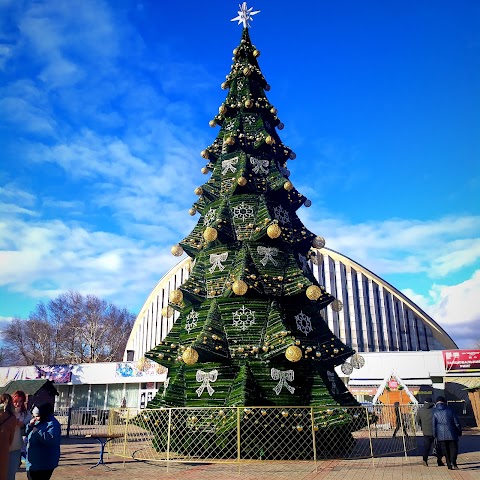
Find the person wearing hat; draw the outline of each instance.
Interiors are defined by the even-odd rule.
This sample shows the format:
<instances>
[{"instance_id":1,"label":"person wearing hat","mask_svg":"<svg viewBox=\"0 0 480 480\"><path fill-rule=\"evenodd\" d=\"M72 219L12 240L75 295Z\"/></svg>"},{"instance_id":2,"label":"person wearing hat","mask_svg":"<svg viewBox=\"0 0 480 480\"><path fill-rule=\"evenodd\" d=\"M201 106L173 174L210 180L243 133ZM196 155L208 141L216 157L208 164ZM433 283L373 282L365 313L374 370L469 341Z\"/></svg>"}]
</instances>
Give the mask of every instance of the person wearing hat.
<instances>
[{"instance_id":1,"label":"person wearing hat","mask_svg":"<svg viewBox=\"0 0 480 480\"><path fill-rule=\"evenodd\" d=\"M433 425L433 434L440 446L443 454L445 456L448 469L453 470L458 469L457 463L458 447L458 439L462 432L461 425L457 416L453 410L448 406L444 397L439 395L436 400L436 405L433 412L432 427Z\"/></svg>"},{"instance_id":2,"label":"person wearing hat","mask_svg":"<svg viewBox=\"0 0 480 480\"><path fill-rule=\"evenodd\" d=\"M423 453L423 465L428 467L428 459L432 446L434 443L435 438L433 434L433 415L434 405L432 397L427 397L424 401L423 407L419 408L416 417L416 422L420 427L424 436ZM440 447L437 447L434 453L437 458L437 466L444 466L442 459L442 455Z\"/></svg>"},{"instance_id":3,"label":"person wearing hat","mask_svg":"<svg viewBox=\"0 0 480 480\"><path fill-rule=\"evenodd\" d=\"M53 415L53 408L51 404L45 404L38 407L33 407L32 412L33 418L26 428L27 440L28 441L27 448L26 467L28 480L49 480L54 470L58 465L60 456L60 448L61 428L59 423Z\"/></svg>"}]
</instances>

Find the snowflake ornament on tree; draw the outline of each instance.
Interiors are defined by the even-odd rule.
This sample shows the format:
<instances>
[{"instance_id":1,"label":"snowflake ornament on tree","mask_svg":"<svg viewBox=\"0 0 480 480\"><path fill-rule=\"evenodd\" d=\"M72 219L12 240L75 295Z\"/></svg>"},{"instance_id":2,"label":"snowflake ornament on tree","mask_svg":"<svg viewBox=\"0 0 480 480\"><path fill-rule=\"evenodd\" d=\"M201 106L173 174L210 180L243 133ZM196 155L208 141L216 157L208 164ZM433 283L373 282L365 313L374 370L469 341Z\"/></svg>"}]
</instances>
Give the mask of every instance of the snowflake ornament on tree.
<instances>
[{"instance_id":1,"label":"snowflake ornament on tree","mask_svg":"<svg viewBox=\"0 0 480 480\"><path fill-rule=\"evenodd\" d=\"M185 329L189 334L191 330L197 326L198 316L198 312L192 309L192 311L186 316Z\"/></svg>"},{"instance_id":2,"label":"snowflake ornament on tree","mask_svg":"<svg viewBox=\"0 0 480 480\"><path fill-rule=\"evenodd\" d=\"M283 208L281 205L278 206L274 208L274 213L275 217L280 223L284 224L288 224L290 221L290 217L288 211Z\"/></svg>"},{"instance_id":3,"label":"snowflake ornament on tree","mask_svg":"<svg viewBox=\"0 0 480 480\"><path fill-rule=\"evenodd\" d=\"M252 218L254 215L254 211L252 206L248 205L244 202L243 202L238 205L234 207L233 208L233 217L236 219L241 219L239 220L244 221L248 218Z\"/></svg>"},{"instance_id":4,"label":"snowflake ornament on tree","mask_svg":"<svg viewBox=\"0 0 480 480\"><path fill-rule=\"evenodd\" d=\"M212 208L204 215L203 222L204 226L210 226L214 222L216 214L216 210Z\"/></svg>"},{"instance_id":5,"label":"snowflake ornament on tree","mask_svg":"<svg viewBox=\"0 0 480 480\"><path fill-rule=\"evenodd\" d=\"M299 331L300 331L306 335L312 331L313 331L313 329L311 323L311 317L309 317L301 311L299 314L294 317L296 320L296 325Z\"/></svg>"},{"instance_id":6,"label":"snowflake ornament on tree","mask_svg":"<svg viewBox=\"0 0 480 480\"><path fill-rule=\"evenodd\" d=\"M240 309L233 313L233 326L238 328L243 331L246 331L251 325L255 324L255 312L244 306L246 305L242 305Z\"/></svg>"}]
</instances>

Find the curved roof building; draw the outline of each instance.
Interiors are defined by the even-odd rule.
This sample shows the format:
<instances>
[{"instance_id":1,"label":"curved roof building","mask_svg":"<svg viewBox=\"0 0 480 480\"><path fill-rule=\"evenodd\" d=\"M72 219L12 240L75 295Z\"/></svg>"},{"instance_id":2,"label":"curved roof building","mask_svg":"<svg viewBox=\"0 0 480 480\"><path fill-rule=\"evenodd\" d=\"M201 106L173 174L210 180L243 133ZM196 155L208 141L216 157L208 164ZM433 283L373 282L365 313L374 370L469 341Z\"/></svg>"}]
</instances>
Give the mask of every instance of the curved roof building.
<instances>
[{"instance_id":1,"label":"curved roof building","mask_svg":"<svg viewBox=\"0 0 480 480\"><path fill-rule=\"evenodd\" d=\"M343 303L343 309L337 312L328 307L322 313L324 318L332 332L343 342L360 352L405 351L420 351L456 349L456 345L450 337L433 319L393 286L350 258L327 248L318 249L315 263L309 263L320 285L325 285L326 290ZM138 360L164 339L178 316L176 311L170 319L162 314L162 308L167 307L170 292L186 281L190 273L191 259L187 257L174 266L157 284L150 294L137 317L126 346L124 360Z\"/></svg>"}]
</instances>

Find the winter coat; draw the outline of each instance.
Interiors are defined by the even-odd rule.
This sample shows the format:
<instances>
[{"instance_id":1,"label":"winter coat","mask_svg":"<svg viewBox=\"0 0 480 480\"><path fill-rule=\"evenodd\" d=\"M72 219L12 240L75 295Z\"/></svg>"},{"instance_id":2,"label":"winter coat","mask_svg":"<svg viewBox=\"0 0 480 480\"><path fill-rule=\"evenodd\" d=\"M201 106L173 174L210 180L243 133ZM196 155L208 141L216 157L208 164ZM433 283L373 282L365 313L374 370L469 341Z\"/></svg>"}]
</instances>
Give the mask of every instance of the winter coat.
<instances>
[{"instance_id":1,"label":"winter coat","mask_svg":"<svg viewBox=\"0 0 480 480\"><path fill-rule=\"evenodd\" d=\"M0 480L7 480L8 467L9 463L9 452L11 444L13 440L16 426L16 417L12 414L3 411L0 415Z\"/></svg>"},{"instance_id":2,"label":"winter coat","mask_svg":"<svg viewBox=\"0 0 480 480\"><path fill-rule=\"evenodd\" d=\"M433 410L434 404L430 402L425 402L423 407L419 408L416 417L416 422L421 428L423 435L428 436L433 436Z\"/></svg>"},{"instance_id":3,"label":"winter coat","mask_svg":"<svg viewBox=\"0 0 480 480\"><path fill-rule=\"evenodd\" d=\"M433 410L433 433L435 438L439 441L443 441L450 440L457 441L462 431L460 423L454 411L444 403L437 403L436 407Z\"/></svg>"},{"instance_id":4,"label":"winter coat","mask_svg":"<svg viewBox=\"0 0 480 480\"><path fill-rule=\"evenodd\" d=\"M48 470L53 470L58 466L60 455L60 450L61 428L59 423L52 414L48 420L40 423L28 424L26 428L26 432L28 441L27 447L26 468L27 471ZM37 430L33 430L35 427Z\"/></svg>"}]
</instances>

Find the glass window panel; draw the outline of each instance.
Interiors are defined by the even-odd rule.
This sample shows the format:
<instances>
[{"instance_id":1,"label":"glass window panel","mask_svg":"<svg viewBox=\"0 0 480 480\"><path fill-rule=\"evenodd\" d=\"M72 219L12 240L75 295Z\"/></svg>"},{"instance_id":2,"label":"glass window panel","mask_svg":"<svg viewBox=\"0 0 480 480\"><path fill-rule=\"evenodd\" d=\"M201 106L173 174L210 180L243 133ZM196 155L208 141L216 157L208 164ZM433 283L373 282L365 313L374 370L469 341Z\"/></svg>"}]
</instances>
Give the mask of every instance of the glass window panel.
<instances>
[{"instance_id":1,"label":"glass window panel","mask_svg":"<svg viewBox=\"0 0 480 480\"><path fill-rule=\"evenodd\" d=\"M124 383L120 384L110 384L108 389L107 408L119 408L122 406L122 402L124 394Z\"/></svg>"},{"instance_id":2,"label":"glass window panel","mask_svg":"<svg viewBox=\"0 0 480 480\"><path fill-rule=\"evenodd\" d=\"M87 407L88 397L89 385L87 384L83 384L85 385L75 385L74 388L74 398L73 405L71 405L75 408L82 408Z\"/></svg>"},{"instance_id":3,"label":"glass window panel","mask_svg":"<svg viewBox=\"0 0 480 480\"><path fill-rule=\"evenodd\" d=\"M130 408L137 408L138 406L139 384L136 383L132 384L128 384L127 382L125 390L126 406Z\"/></svg>"},{"instance_id":4,"label":"glass window panel","mask_svg":"<svg viewBox=\"0 0 480 480\"><path fill-rule=\"evenodd\" d=\"M104 383L99 385L91 385L91 390L89 408L96 408L103 409L104 407L106 390L106 386Z\"/></svg>"}]
</instances>

